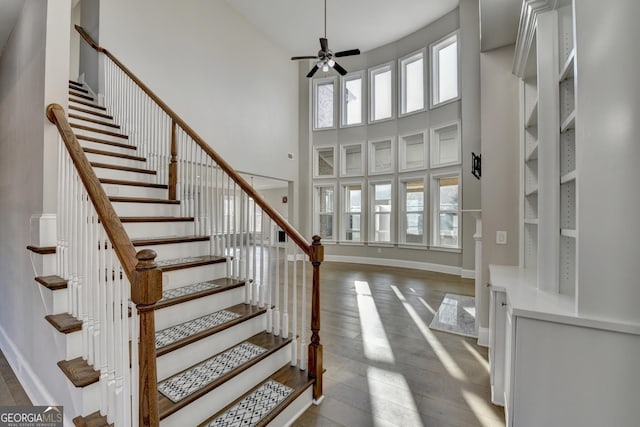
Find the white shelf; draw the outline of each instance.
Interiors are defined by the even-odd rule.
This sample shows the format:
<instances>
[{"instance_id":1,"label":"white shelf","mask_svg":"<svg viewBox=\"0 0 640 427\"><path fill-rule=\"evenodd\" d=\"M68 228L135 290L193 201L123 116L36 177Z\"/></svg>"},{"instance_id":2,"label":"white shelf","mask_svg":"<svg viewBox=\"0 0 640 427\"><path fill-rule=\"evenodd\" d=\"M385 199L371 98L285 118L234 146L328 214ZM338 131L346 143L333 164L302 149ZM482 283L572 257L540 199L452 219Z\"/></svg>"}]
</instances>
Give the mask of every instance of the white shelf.
<instances>
[{"instance_id":1,"label":"white shelf","mask_svg":"<svg viewBox=\"0 0 640 427\"><path fill-rule=\"evenodd\" d=\"M559 82L569 79L574 77L574 72L575 52L575 48L571 50L571 51L568 57L563 66L559 76Z\"/></svg>"},{"instance_id":2,"label":"white shelf","mask_svg":"<svg viewBox=\"0 0 640 427\"><path fill-rule=\"evenodd\" d=\"M531 196L538 193L538 188L536 185L534 188L530 189L530 190L525 192L525 196Z\"/></svg>"},{"instance_id":3,"label":"white shelf","mask_svg":"<svg viewBox=\"0 0 640 427\"><path fill-rule=\"evenodd\" d=\"M536 98L532 109L527 116L526 125L527 128L532 127L537 125L538 117L538 99Z\"/></svg>"},{"instance_id":4,"label":"white shelf","mask_svg":"<svg viewBox=\"0 0 640 427\"><path fill-rule=\"evenodd\" d=\"M527 162L533 160L537 160L538 158L538 142L536 142L528 151L525 159Z\"/></svg>"},{"instance_id":5,"label":"white shelf","mask_svg":"<svg viewBox=\"0 0 640 427\"><path fill-rule=\"evenodd\" d=\"M573 229L568 229L564 228L562 229L561 230L561 235L567 237L573 238L577 238L577 230Z\"/></svg>"},{"instance_id":6,"label":"white shelf","mask_svg":"<svg viewBox=\"0 0 640 427\"><path fill-rule=\"evenodd\" d=\"M574 109L567 117L562 124L560 129L560 133L563 133L567 131L567 130L574 129L575 125L575 119L576 113Z\"/></svg>"},{"instance_id":7,"label":"white shelf","mask_svg":"<svg viewBox=\"0 0 640 427\"><path fill-rule=\"evenodd\" d=\"M560 177L560 183L563 184L567 183L571 181L575 181L576 179L576 171L574 170L570 172Z\"/></svg>"},{"instance_id":8,"label":"white shelf","mask_svg":"<svg viewBox=\"0 0 640 427\"><path fill-rule=\"evenodd\" d=\"M524 221L525 224L536 225L540 224L538 218L525 218Z\"/></svg>"}]
</instances>

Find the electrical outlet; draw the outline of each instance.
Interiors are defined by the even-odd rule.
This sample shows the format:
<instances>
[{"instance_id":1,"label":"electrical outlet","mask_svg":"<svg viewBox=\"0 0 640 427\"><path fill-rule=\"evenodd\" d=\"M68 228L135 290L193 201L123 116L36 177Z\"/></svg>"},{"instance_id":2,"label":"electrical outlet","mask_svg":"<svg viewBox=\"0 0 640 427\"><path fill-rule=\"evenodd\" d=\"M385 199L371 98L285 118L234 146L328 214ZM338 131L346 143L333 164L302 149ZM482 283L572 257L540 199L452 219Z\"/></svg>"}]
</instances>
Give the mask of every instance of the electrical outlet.
<instances>
[{"instance_id":1,"label":"electrical outlet","mask_svg":"<svg viewBox=\"0 0 640 427\"><path fill-rule=\"evenodd\" d=\"M496 244L506 245L507 243L507 231L496 231Z\"/></svg>"}]
</instances>

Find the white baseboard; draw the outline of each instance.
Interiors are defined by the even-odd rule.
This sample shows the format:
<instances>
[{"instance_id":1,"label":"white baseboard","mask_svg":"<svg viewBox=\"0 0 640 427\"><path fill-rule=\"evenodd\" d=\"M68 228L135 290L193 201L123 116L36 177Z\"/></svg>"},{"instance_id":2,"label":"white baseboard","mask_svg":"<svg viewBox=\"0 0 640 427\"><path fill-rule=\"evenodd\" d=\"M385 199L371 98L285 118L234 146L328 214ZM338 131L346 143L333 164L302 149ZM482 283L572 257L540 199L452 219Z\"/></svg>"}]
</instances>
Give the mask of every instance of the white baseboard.
<instances>
[{"instance_id":1,"label":"white baseboard","mask_svg":"<svg viewBox=\"0 0 640 427\"><path fill-rule=\"evenodd\" d=\"M488 347L489 345L489 328L486 328L480 327L478 333L478 339L477 344L484 347Z\"/></svg>"},{"instance_id":2,"label":"white baseboard","mask_svg":"<svg viewBox=\"0 0 640 427\"><path fill-rule=\"evenodd\" d=\"M476 275L475 274L475 270L461 269L461 277L467 279L475 279Z\"/></svg>"},{"instance_id":3,"label":"white baseboard","mask_svg":"<svg viewBox=\"0 0 640 427\"><path fill-rule=\"evenodd\" d=\"M393 267L406 268L450 274L460 276L462 271L460 267L443 265L423 262L402 260L398 259L374 258L368 257L325 255L325 261L374 265Z\"/></svg>"}]
</instances>

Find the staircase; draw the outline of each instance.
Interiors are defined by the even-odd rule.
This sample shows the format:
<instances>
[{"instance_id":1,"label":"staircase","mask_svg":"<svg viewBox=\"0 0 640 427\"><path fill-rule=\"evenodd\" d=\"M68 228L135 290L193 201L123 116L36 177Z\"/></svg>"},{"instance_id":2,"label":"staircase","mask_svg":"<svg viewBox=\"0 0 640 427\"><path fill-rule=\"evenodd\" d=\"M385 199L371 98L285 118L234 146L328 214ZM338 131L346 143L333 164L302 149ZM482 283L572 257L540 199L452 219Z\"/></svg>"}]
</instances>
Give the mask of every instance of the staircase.
<instances>
[{"instance_id":1,"label":"staircase","mask_svg":"<svg viewBox=\"0 0 640 427\"><path fill-rule=\"evenodd\" d=\"M105 106L97 103L89 87L70 80L68 113L53 104L46 113L60 131L58 242L55 252L57 274L35 278L54 293L54 313L45 318L66 338L66 359L57 364L75 388L83 412L73 420L76 426L237 426L289 425L315 400L321 400L322 351L319 341L319 268L323 252L317 236L310 245L259 197L217 154L106 50L96 45L79 27L78 31L96 50L107 55L105 70ZM280 246L275 237L283 229L289 240ZM307 280L306 264L312 260L313 280Z\"/></svg>"}]
</instances>

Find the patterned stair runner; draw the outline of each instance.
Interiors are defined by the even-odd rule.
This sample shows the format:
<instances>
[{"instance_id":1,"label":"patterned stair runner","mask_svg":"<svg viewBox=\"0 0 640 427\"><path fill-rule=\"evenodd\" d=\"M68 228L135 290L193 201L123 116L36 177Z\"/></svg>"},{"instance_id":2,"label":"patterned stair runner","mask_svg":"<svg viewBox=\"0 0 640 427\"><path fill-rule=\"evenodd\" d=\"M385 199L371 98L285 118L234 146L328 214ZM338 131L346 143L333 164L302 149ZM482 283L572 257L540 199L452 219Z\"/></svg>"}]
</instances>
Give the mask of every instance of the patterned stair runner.
<instances>
[{"instance_id":1,"label":"patterned stair runner","mask_svg":"<svg viewBox=\"0 0 640 427\"><path fill-rule=\"evenodd\" d=\"M187 338L205 330L224 324L240 317L240 315L226 310L222 310L197 318L193 320L164 329L156 332L156 350Z\"/></svg>"},{"instance_id":2,"label":"patterned stair runner","mask_svg":"<svg viewBox=\"0 0 640 427\"><path fill-rule=\"evenodd\" d=\"M279 404L289 396L294 390L289 387L272 380L268 380L236 404L205 425L207 427L247 427L256 425Z\"/></svg>"},{"instance_id":3,"label":"patterned stair runner","mask_svg":"<svg viewBox=\"0 0 640 427\"><path fill-rule=\"evenodd\" d=\"M162 394L175 403L198 391L222 376L266 352L265 348L256 345L245 341L184 371L169 378L159 383L158 389Z\"/></svg>"},{"instance_id":4,"label":"patterned stair runner","mask_svg":"<svg viewBox=\"0 0 640 427\"><path fill-rule=\"evenodd\" d=\"M163 291L163 295L160 301L164 301L176 298L194 294L214 289L220 288L221 285L216 284L211 281L202 282L189 285L178 288Z\"/></svg>"}]
</instances>

